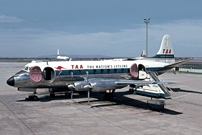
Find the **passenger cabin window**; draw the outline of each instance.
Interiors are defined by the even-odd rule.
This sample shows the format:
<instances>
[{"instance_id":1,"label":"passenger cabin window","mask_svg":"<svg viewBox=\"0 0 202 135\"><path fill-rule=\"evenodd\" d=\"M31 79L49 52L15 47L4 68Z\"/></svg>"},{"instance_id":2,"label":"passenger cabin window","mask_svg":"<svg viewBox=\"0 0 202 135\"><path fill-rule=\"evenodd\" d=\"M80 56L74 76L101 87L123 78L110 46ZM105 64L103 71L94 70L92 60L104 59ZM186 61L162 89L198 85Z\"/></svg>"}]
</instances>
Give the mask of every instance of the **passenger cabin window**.
<instances>
[{"instance_id":1,"label":"passenger cabin window","mask_svg":"<svg viewBox=\"0 0 202 135\"><path fill-rule=\"evenodd\" d=\"M86 73L86 71L84 70L80 70L81 72L80 73L81 75L85 75Z\"/></svg>"},{"instance_id":2,"label":"passenger cabin window","mask_svg":"<svg viewBox=\"0 0 202 135\"><path fill-rule=\"evenodd\" d=\"M117 69L114 69L114 73L116 74L117 73Z\"/></svg>"},{"instance_id":3,"label":"passenger cabin window","mask_svg":"<svg viewBox=\"0 0 202 135\"><path fill-rule=\"evenodd\" d=\"M107 69L107 73L110 74L110 69Z\"/></svg>"},{"instance_id":4,"label":"passenger cabin window","mask_svg":"<svg viewBox=\"0 0 202 135\"><path fill-rule=\"evenodd\" d=\"M104 72L103 68L102 70L101 68L101 74L105 73Z\"/></svg>"},{"instance_id":5,"label":"passenger cabin window","mask_svg":"<svg viewBox=\"0 0 202 135\"><path fill-rule=\"evenodd\" d=\"M69 75L71 75L72 70L69 70Z\"/></svg>"},{"instance_id":6,"label":"passenger cabin window","mask_svg":"<svg viewBox=\"0 0 202 135\"><path fill-rule=\"evenodd\" d=\"M80 75L81 73L80 69L79 71L78 69L77 74Z\"/></svg>"},{"instance_id":7,"label":"passenger cabin window","mask_svg":"<svg viewBox=\"0 0 202 135\"><path fill-rule=\"evenodd\" d=\"M87 70L85 72L87 76L89 73L89 71Z\"/></svg>"},{"instance_id":8,"label":"passenger cabin window","mask_svg":"<svg viewBox=\"0 0 202 135\"><path fill-rule=\"evenodd\" d=\"M94 68L93 73L94 74L96 74L96 70Z\"/></svg>"},{"instance_id":9,"label":"passenger cabin window","mask_svg":"<svg viewBox=\"0 0 202 135\"><path fill-rule=\"evenodd\" d=\"M124 69L121 69L121 72L124 73Z\"/></svg>"}]
</instances>

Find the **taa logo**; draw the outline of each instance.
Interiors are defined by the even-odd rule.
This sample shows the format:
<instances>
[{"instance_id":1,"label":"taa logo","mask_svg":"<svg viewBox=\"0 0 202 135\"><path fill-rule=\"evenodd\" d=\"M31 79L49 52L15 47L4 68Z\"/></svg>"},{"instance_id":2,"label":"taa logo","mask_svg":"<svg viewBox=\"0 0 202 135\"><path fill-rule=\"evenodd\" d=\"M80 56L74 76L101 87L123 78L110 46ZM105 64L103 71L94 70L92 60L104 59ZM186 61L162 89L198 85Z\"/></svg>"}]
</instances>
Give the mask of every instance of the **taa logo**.
<instances>
[{"instance_id":1,"label":"taa logo","mask_svg":"<svg viewBox=\"0 0 202 135\"><path fill-rule=\"evenodd\" d=\"M71 65L72 67L72 69L83 69L83 65Z\"/></svg>"},{"instance_id":2,"label":"taa logo","mask_svg":"<svg viewBox=\"0 0 202 135\"><path fill-rule=\"evenodd\" d=\"M170 50L168 49L163 49L163 54L171 54L171 48Z\"/></svg>"}]
</instances>

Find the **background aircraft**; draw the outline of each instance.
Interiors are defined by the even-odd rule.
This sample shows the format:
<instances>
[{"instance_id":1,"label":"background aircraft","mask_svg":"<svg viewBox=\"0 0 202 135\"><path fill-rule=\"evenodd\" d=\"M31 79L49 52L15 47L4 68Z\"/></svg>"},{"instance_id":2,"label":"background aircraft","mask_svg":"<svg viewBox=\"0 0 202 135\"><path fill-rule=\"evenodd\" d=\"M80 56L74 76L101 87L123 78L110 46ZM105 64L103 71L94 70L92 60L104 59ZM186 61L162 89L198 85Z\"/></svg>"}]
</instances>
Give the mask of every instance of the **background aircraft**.
<instances>
[{"instance_id":1,"label":"background aircraft","mask_svg":"<svg viewBox=\"0 0 202 135\"><path fill-rule=\"evenodd\" d=\"M57 51L57 60L62 61L69 61L70 59L70 61L72 60L68 57L64 56L60 56L59 52L59 48Z\"/></svg>"},{"instance_id":2,"label":"background aircraft","mask_svg":"<svg viewBox=\"0 0 202 135\"><path fill-rule=\"evenodd\" d=\"M165 35L162 40L160 48L157 54L153 57L148 58L144 57L140 57L131 59L126 59L121 61L117 61L116 59L100 61L61 61L41 62L33 61L26 65L24 69L17 73L7 80L7 84L11 86L17 87L19 91L24 91L33 92L33 94L29 96L32 100L37 100L36 91L41 88L49 88L50 94L53 97L55 92L62 91L67 92L71 91L71 98L73 98L73 91L88 91L88 101L90 97L90 91L99 92L105 92L105 97L108 101L113 99L113 94L116 90L130 85L131 89L138 93L155 97L171 98L172 96L170 92L164 85L167 82L162 82L158 79L158 75L162 74L175 67L188 61L189 60L174 62L174 54L172 46L170 37L169 35Z\"/></svg>"}]
</instances>

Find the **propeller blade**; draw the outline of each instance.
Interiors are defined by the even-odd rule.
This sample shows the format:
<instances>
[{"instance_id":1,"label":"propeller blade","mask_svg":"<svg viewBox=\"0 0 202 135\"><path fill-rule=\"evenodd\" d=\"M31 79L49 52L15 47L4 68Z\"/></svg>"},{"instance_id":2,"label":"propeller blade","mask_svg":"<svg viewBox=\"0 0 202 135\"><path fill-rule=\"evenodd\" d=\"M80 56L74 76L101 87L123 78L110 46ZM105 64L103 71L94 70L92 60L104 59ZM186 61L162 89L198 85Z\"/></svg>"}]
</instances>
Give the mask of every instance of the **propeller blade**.
<instances>
[{"instance_id":1,"label":"propeller blade","mask_svg":"<svg viewBox=\"0 0 202 135\"><path fill-rule=\"evenodd\" d=\"M68 85L68 88L71 89L71 99L73 99L73 91L75 88L76 87L72 84Z\"/></svg>"},{"instance_id":2,"label":"propeller blade","mask_svg":"<svg viewBox=\"0 0 202 135\"><path fill-rule=\"evenodd\" d=\"M88 89L88 102L89 104L90 94L90 89Z\"/></svg>"},{"instance_id":3,"label":"propeller blade","mask_svg":"<svg viewBox=\"0 0 202 135\"><path fill-rule=\"evenodd\" d=\"M73 99L73 87L71 90L71 99Z\"/></svg>"},{"instance_id":4,"label":"propeller blade","mask_svg":"<svg viewBox=\"0 0 202 135\"><path fill-rule=\"evenodd\" d=\"M90 95L90 91L93 87L90 85L85 85L84 88L88 88L88 102L89 104Z\"/></svg>"}]
</instances>

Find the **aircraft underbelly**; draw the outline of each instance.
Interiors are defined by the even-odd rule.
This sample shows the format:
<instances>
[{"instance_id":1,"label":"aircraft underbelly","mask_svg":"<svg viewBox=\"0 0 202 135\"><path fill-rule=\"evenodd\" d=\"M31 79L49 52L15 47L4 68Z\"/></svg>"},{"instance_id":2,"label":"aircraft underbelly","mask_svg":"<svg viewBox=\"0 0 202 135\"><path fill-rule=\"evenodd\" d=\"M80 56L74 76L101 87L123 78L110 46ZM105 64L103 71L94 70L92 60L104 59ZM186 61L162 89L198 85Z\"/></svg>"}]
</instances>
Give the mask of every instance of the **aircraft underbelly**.
<instances>
[{"instance_id":1,"label":"aircraft underbelly","mask_svg":"<svg viewBox=\"0 0 202 135\"><path fill-rule=\"evenodd\" d=\"M28 88L26 87L33 88L48 88L67 87L67 85L80 81L86 81L87 76L75 75L73 77L70 75L63 75L57 76L51 80L45 80L43 79L39 82L34 82L30 80L29 74L27 74L23 76L17 76L17 75L14 77L15 81L15 87ZM98 82L96 86L95 84L95 89L103 89L101 90L112 89L118 88L121 86L116 86L110 82L113 80L112 82L114 83L114 79L122 79L126 77L128 75L126 74L123 75L91 75L88 77L90 82L92 82L94 83L96 79L96 82ZM108 80L110 81L106 81L106 79ZM104 86L103 88L100 86ZM103 83L100 83L101 82Z\"/></svg>"}]
</instances>

